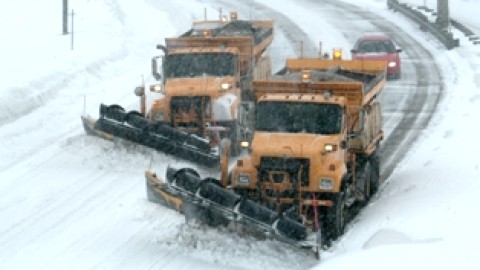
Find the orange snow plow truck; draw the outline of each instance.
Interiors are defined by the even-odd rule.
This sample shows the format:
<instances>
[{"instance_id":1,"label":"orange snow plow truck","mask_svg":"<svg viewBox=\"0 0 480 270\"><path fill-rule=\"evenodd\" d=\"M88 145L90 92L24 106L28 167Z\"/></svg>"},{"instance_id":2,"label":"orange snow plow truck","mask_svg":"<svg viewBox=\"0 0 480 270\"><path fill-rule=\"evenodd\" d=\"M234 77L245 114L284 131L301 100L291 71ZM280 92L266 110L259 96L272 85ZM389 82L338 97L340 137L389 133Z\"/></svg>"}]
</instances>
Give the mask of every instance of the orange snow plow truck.
<instances>
[{"instance_id":1,"label":"orange snow plow truck","mask_svg":"<svg viewBox=\"0 0 480 270\"><path fill-rule=\"evenodd\" d=\"M335 239L343 233L347 214L351 206L365 204L380 185L380 164L379 147L383 137L380 106L377 98L385 84L386 61L331 60L303 58L287 60L285 68L270 80L258 80L254 82L254 92L256 97L255 116L255 127L249 155L238 160L232 170L227 173L227 165L221 166L222 172L219 180L208 178L202 179L196 171L188 168L167 168L166 181L151 171L146 172L147 195L150 199L183 212L187 215L195 214L201 220L212 225L238 222L265 232L265 234L298 246L318 248L322 239Z\"/></svg>"},{"instance_id":2,"label":"orange snow plow truck","mask_svg":"<svg viewBox=\"0 0 480 270\"><path fill-rule=\"evenodd\" d=\"M147 111L145 86L135 88L135 94L140 97L140 110L127 112L119 105L100 105L100 118L96 120L90 117L81 116L86 132L107 138L118 137L140 144L145 145L166 153L205 166L214 167L219 165L218 142L227 137L231 142L231 152L234 156L240 154L239 142L245 140L250 140L253 128L253 99L252 83L254 79L266 79L271 76L270 61L264 54L273 39L273 20L238 20L236 13L232 12L229 20L209 20L194 22L191 29L178 37L165 39L166 44L156 46L165 54L152 58L152 75L159 82L148 87L157 97Z\"/></svg>"}]
</instances>

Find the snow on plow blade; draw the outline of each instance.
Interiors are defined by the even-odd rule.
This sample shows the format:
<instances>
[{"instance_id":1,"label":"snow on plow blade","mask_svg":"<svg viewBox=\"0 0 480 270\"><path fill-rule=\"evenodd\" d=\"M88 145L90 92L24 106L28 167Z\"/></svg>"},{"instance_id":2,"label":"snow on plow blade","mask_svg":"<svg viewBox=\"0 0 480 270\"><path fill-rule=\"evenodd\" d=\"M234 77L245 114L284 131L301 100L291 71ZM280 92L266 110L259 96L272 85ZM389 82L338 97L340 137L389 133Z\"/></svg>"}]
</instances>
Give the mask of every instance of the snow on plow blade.
<instances>
[{"instance_id":1,"label":"snow on plow blade","mask_svg":"<svg viewBox=\"0 0 480 270\"><path fill-rule=\"evenodd\" d=\"M147 196L149 200L163 205L183 213L189 219L188 215L193 215L202 222L212 226L222 225L226 226L232 222L241 224L247 228L262 233L267 237L274 238L294 246L305 248L318 248L317 234L313 232L300 222L268 208L254 201L243 197L228 189L223 188L216 180L211 178L201 179L197 172L191 169L176 169L168 167L166 174L166 181L160 178L153 172L147 171L145 175L146 181Z\"/></svg>"},{"instance_id":2,"label":"snow on plow blade","mask_svg":"<svg viewBox=\"0 0 480 270\"><path fill-rule=\"evenodd\" d=\"M100 110L100 118L96 120L90 117L82 116L82 121L87 134L96 135L110 140L117 137L139 144L150 147L159 151L202 165L209 167L214 167L219 165L219 156L213 153L208 141L198 136L177 130L165 124L152 123L137 111L126 112L121 106L115 105L107 106L101 103Z\"/></svg>"}]
</instances>

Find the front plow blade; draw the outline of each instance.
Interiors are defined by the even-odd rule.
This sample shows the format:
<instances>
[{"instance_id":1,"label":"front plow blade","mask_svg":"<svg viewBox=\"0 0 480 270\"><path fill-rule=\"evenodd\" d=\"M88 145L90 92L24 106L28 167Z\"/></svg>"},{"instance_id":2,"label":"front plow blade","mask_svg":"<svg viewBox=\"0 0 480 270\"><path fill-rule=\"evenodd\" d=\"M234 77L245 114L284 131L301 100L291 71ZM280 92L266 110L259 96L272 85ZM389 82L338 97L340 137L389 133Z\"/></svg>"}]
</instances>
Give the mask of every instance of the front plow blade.
<instances>
[{"instance_id":1,"label":"front plow blade","mask_svg":"<svg viewBox=\"0 0 480 270\"><path fill-rule=\"evenodd\" d=\"M226 226L231 223L237 223L255 232L261 232L264 236L276 239L297 247L318 250L317 235L300 222L268 208L256 202L241 196L219 185L217 180L209 178L202 180L196 172L190 169L178 169L168 168L166 174L166 180L161 179L154 173L150 171L146 172L147 195L150 200L181 212L187 217L194 216L202 222L212 226L222 225Z\"/></svg>"},{"instance_id":2,"label":"front plow blade","mask_svg":"<svg viewBox=\"0 0 480 270\"><path fill-rule=\"evenodd\" d=\"M100 107L100 118L96 120L90 117L86 116L81 117L84 128L88 134L95 135L111 140L115 137L121 138L135 143L149 147L173 156L201 165L208 167L215 167L219 165L220 160L219 155L213 153L208 141L200 137L177 130L167 125L154 123L151 122L136 111L125 112L124 109L117 105L106 106L102 104Z\"/></svg>"}]
</instances>

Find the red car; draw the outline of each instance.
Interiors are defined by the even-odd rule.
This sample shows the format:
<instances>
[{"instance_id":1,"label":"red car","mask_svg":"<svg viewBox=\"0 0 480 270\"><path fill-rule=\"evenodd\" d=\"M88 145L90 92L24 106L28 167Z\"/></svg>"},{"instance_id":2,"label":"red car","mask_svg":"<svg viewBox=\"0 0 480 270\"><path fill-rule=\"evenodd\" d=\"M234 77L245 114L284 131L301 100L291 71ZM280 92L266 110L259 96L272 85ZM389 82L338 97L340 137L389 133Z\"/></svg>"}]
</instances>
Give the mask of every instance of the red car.
<instances>
[{"instance_id":1,"label":"red car","mask_svg":"<svg viewBox=\"0 0 480 270\"><path fill-rule=\"evenodd\" d=\"M367 60L383 60L387 61L387 78L394 78L398 79L401 75L401 70L399 53L403 50L398 48L397 49L393 42L388 36L384 35L367 35L358 39L354 47L351 51L352 59Z\"/></svg>"}]
</instances>

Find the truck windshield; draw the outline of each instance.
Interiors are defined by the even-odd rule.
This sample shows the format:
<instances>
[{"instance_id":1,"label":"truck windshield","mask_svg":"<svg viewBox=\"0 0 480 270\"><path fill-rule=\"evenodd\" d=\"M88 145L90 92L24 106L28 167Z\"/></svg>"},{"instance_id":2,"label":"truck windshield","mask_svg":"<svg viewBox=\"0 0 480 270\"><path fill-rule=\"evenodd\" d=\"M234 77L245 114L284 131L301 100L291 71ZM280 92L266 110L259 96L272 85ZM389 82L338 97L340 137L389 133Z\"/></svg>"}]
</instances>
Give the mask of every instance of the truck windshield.
<instances>
[{"instance_id":1,"label":"truck windshield","mask_svg":"<svg viewBox=\"0 0 480 270\"><path fill-rule=\"evenodd\" d=\"M259 102L256 111L256 130L260 131L273 132L302 133L307 133L328 135L341 133L342 117L342 109L339 105L333 104L306 103L300 102Z\"/></svg>"},{"instance_id":2,"label":"truck windshield","mask_svg":"<svg viewBox=\"0 0 480 270\"><path fill-rule=\"evenodd\" d=\"M233 54L229 53L193 53L189 54L185 54L171 55L166 58L167 59L164 63L165 74L167 78L192 77L205 75L218 76L226 76L233 75L235 71L235 61L236 59Z\"/></svg>"}]
</instances>

